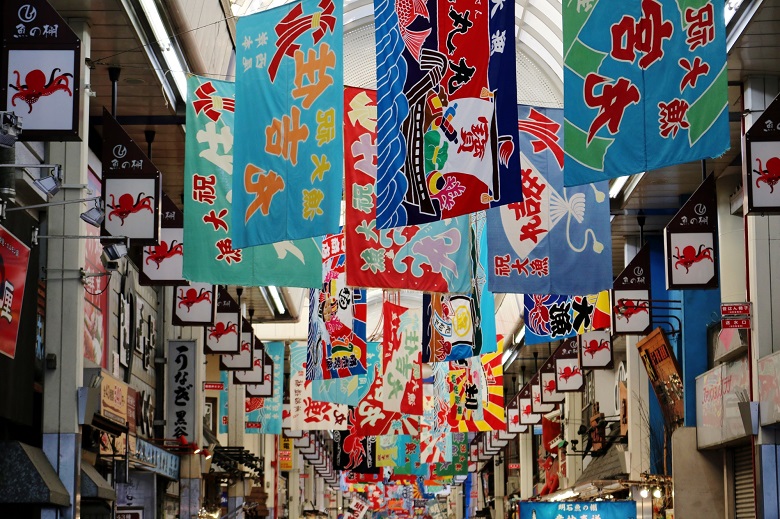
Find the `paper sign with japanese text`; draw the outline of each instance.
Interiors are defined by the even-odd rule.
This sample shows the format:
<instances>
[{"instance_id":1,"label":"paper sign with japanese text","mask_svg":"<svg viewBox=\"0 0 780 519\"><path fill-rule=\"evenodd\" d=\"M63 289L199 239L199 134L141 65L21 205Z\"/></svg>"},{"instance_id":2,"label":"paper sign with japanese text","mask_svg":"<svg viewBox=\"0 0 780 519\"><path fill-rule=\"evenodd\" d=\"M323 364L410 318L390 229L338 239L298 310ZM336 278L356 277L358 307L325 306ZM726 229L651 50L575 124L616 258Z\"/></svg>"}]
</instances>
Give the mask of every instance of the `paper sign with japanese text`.
<instances>
[{"instance_id":1,"label":"paper sign with japanese text","mask_svg":"<svg viewBox=\"0 0 780 519\"><path fill-rule=\"evenodd\" d=\"M235 175L233 179L233 239L238 248L320 236L338 232L343 184L341 170L343 159L343 38L342 3L329 0L300 0L238 19L237 32Z\"/></svg>"}]
</instances>

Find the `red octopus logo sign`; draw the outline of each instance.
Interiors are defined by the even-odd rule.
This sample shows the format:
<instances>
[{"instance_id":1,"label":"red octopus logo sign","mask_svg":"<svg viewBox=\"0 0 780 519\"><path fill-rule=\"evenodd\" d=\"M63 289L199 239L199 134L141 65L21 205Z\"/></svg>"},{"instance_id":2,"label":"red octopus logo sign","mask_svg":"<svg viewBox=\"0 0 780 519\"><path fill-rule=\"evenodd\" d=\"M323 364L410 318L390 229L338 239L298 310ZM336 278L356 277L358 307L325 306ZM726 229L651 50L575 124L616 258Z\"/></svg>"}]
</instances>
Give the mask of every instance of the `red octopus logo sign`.
<instances>
[{"instance_id":1,"label":"red octopus logo sign","mask_svg":"<svg viewBox=\"0 0 780 519\"><path fill-rule=\"evenodd\" d=\"M14 359L16 351L16 344L22 307L29 255L29 248L3 227L0 225L0 353Z\"/></svg>"}]
</instances>

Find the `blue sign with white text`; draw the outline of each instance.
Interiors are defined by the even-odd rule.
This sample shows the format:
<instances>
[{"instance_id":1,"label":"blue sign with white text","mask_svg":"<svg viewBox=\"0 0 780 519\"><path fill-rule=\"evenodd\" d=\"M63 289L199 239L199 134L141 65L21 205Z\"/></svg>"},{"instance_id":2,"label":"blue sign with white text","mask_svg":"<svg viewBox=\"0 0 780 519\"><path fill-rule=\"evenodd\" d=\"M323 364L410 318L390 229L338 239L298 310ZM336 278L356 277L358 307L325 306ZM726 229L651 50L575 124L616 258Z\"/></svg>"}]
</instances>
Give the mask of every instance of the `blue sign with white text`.
<instances>
[{"instance_id":1,"label":"blue sign with white text","mask_svg":"<svg viewBox=\"0 0 780 519\"><path fill-rule=\"evenodd\" d=\"M636 501L594 501L592 502L520 502L520 519L636 519Z\"/></svg>"}]
</instances>

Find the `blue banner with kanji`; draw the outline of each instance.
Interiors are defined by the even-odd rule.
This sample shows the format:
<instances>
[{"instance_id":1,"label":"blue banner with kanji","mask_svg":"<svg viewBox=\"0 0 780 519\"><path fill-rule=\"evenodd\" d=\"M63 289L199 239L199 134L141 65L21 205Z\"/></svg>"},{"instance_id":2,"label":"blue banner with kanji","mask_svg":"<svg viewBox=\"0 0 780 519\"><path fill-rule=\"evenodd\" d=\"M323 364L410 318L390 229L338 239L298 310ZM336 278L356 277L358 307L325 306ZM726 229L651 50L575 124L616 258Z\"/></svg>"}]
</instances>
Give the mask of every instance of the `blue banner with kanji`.
<instances>
[{"instance_id":1,"label":"blue banner with kanji","mask_svg":"<svg viewBox=\"0 0 780 519\"><path fill-rule=\"evenodd\" d=\"M311 380L312 396L314 400L354 406L358 406L361 400L365 397L373 383L375 372L375 367L380 360L381 352L381 342L368 342L366 346L366 356L367 374L324 380Z\"/></svg>"},{"instance_id":2,"label":"blue banner with kanji","mask_svg":"<svg viewBox=\"0 0 780 519\"><path fill-rule=\"evenodd\" d=\"M606 181L574 187L564 187L564 115L562 109L541 108L519 105L518 112L519 142L522 172L523 201L488 211L488 287L493 293L588 294L611 288L612 279L609 189ZM566 160L566 169L573 161Z\"/></svg>"},{"instance_id":3,"label":"blue banner with kanji","mask_svg":"<svg viewBox=\"0 0 780 519\"><path fill-rule=\"evenodd\" d=\"M522 198L517 142L517 127L513 115L516 102L515 3L505 1L484 3L479 0L421 0L410 2L379 0L375 3L378 90L377 229L432 222L518 201Z\"/></svg>"},{"instance_id":4,"label":"blue banner with kanji","mask_svg":"<svg viewBox=\"0 0 780 519\"><path fill-rule=\"evenodd\" d=\"M237 32L235 174L233 180L233 240L238 248L317 236L338 232L342 194L343 132L343 3L331 0L306 0L295 2L238 19Z\"/></svg>"},{"instance_id":5,"label":"blue banner with kanji","mask_svg":"<svg viewBox=\"0 0 780 519\"><path fill-rule=\"evenodd\" d=\"M563 9L564 70L565 142L566 162L565 185L579 185L722 155L729 148L729 136L724 2L700 0L595 0L587 2L567 2Z\"/></svg>"},{"instance_id":6,"label":"blue banner with kanji","mask_svg":"<svg viewBox=\"0 0 780 519\"><path fill-rule=\"evenodd\" d=\"M233 232L231 199L233 166L234 104L235 84L191 75L187 80L188 94L186 114L185 162L184 167L184 238L183 277L189 281L242 286L279 286L313 288L322 285L321 240L310 238L292 241L283 241L265 246L242 249L236 246L231 237Z\"/></svg>"},{"instance_id":7,"label":"blue banner with kanji","mask_svg":"<svg viewBox=\"0 0 780 519\"><path fill-rule=\"evenodd\" d=\"M246 415L245 422L245 432L259 434L274 434L278 435L282 433L282 424L283 414L282 410L284 390L283 385L284 380L285 342L271 342L265 344L265 354L271 358L273 365L273 396L264 398L252 397L246 397L245 408Z\"/></svg>"}]
</instances>

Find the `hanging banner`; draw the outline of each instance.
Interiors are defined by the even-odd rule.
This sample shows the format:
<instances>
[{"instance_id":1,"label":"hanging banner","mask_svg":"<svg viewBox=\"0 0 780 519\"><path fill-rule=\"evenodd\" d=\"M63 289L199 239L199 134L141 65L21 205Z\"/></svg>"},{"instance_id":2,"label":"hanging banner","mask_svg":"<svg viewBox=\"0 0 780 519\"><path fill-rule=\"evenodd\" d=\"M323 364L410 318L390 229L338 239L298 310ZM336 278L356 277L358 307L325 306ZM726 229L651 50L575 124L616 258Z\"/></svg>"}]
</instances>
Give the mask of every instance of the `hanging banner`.
<instances>
[{"instance_id":1,"label":"hanging banner","mask_svg":"<svg viewBox=\"0 0 780 519\"><path fill-rule=\"evenodd\" d=\"M17 339L21 316L30 250L26 245L0 224L0 352L14 360L17 347Z\"/></svg>"},{"instance_id":2,"label":"hanging banner","mask_svg":"<svg viewBox=\"0 0 780 519\"><path fill-rule=\"evenodd\" d=\"M650 299L651 278L649 245L645 245L614 280L612 295L612 334L648 334L652 323Z\"/></svg>"},{"instance_id":3,"label":"hanging banner","mask_svg":"<svg viewBox=\"0 0 780 519\"><path fill-rule=\"evenodd\" d=\"M678 427L682 426L684 418L684 398L683 383L681 375L681 370L664 331L660 328L656 328L646 337L637 343L637 349L646 369L649 379L658 399L667 427L672 432Z\"/></svg>"},{"instance_id":4,"label":"hanging banner","mask_svg":"<svg viewBox=\"0 0 780 519\"><path fill-rule=\"evenodd\" d=\"M526 324L525 341L527 345L549 342L572 337L594 329L608 328L610 324L609 311L609 296L607 290L595 295L581 296L524 294L524 320Z\"/></svg>"},{"instance_id":5,"label":"hanging banner","mask_svg":"<svg viewBox=\"0 0 780 519\"><path fill-rule=\"evenodd\" d=\"M780 102L777 96L746 132L744 144L745 156L743 167L744 204L747 209L744 214L756 213L761 214L780 214L780 188L776 193L774 190L780 180L780 117Z\"/></svg>"},{"instance_id":6,"label":"hanging banner","mask_svg":"<svg viewBox=\"0 0 780 519\"><path fill-rule=\"evenodd\" d=\"M571 160L566 160L565 185L579 185L722 155L729 147L729 134L724 3L715 1L681 2L674 0L602 0L583 7L581 3L568 2L563 11L563 42L566 119L565 128L565 151Z\"/></svg>"},{"instance_id":7,"label":"hanging banner","mask_svg":"<svg viewBox=\"0 0 780 519\"><path fill-rule=\"evenodd\" d=\"M579 362L579 348L575 339L568 339L563 341L553 354L555 361L556 390L560 393L569 392L579 392L583 390L584 386L584 377Z\"/></svg>"},{"instance_id":8,"label":"hanging banner","mask_svg":"<svg viewBox=\"0 0 780 519\"><path fill-rule=\"evenodd\" d=\"M448 421L448 414L450 403L450 397L448 381L449 373L448 364L443 362L431 364L433 375L433 382L423 384L423 406L424 412L420 422L420 462L426 464L448 462L452 460L452 437Z\"/></svg>"},{"instance_id":9,"label":"hanging banner","mask_svg":"<svg viewBox=\"0 0 780 519\"><path fill-rule=\"evenodd\" d=\"M556 405L542 400L543 388L541 387L539 372L531 378L530 384L532 401L532 412L542 414L542 415L553 411L556 407Z\"/></svg>"},{"instance_id":10,"label":"hanging banner","mask_svg":"<svg viewBox=\"0 0 780 519\"><path fill-rule=\"evenodd\" d=\"M359 473L377 473L381 469L376 465L375 454L375 449L376 437L372 436L363 436L356 432L352 423L347 431L333 431L333 465L335 470L347 470Z\"/></svg>"},{"instance_id":11,"label":"hanging banner","mask_svg":"<svg viewBox=\"0 0 780 519\"><path fill-rule=\"evenodd\" d=\"M468 474L468 433L451 433L451 459L440 463L436 463L433 468L433 473L440 477L464 475Z\"/></svg>"},{"instance_id":12,"label":"hanging banner","mask_svg":"<svg viewBox=\"0 0 780 519\"><path fill-rule=\"evenodd\" d=\"M353 406L358 406L361 400L365 397L373 383L375 372L375 367L379 365L381 354L381 342L368 342L366 348L366 358L367 370L366 374L327 380L311 380L312 396L314 400L324 401Z\"/></svg>"},{"instance_id":13,"label":"hanging banner","mask_svg":"<svg viewBox=\"0 0 780 519\"><path fill-rule=\"evenodd\" d=\"M254 341L252 349L252 363L249 369L243 370L231 370L233 375L232 380L235 385L246 385L246 396L265 397L273 396L274 383L275 379L275 366L271 357L266 353L265 346L259 339L253 337ZM229 356L221 354L220 358L225 357ZM221 367L225 360L221 360ZM228 362L232 362L231 358Z\"/></svg>"},{"instance_id":14,"label":"hanging banner","mask_svg":"<svg viewBox=\"0 0 780 519\"><path fill-rule=\"evenodd\" d=\"M404 455L405 444L411 440L411 435L395 434L377 436L376 445L376 458L377 466L382 467L394 467L405 462Z\"/></svg>"},{"instance_id":15,"label":"hanging banner","mask_svg":"<svg viewBox=\"0 0 780 519\"><path fill-rule=\"evenodd\" d=\"M46 0L8 1L4 2L2 10L2 54L0 58L0 68L3 80L0 84L0 105L3 111L11 111L22 120L23 131L19 133L19 141L70 141L79 140L79 118L82 95L80 88L80 73L82 69L81 42L66 22Z\"/></svg>"},{"instance_id":16,"label":"hanging banner","mask_svg":"<svg viewBox=\"0 0 780 519\"><path fill-rule=\"evenodd\" d=\"M449 416L449 423L453 432L471 432L497 430L506 428L504 408L503 379L503 369L501 361L504 346L500 345L498 353L492 353L470 358L463 361L455 361L450 363L451 406Z\"/></svg>"},{"instance_id":17,"label":"hanging banner","mask_svg":"<svg viewBox=\"0 0 780 519\"><path fill-rule=\"evenodd\" d=\"M291 429L300 431L313 430L347 430L349 409L346 405L317 400L313 396L312 381L306 379L306 362L308 349L306 343L295 341L290 344L290 389L289 393L291 418Z\"/></svg>"},{"instance_id":18,"label":"hanging banner","mask_svg":"<svg viewBox=\"0 0 780 519\"><path fill-rule=\"evenodd\" d=\"M255 339L253 330L251 324L245 318L242 322L239 351L237 354L223 354L219 356L220 371L245 370L252 370L254 357L253 352Z\"/></svg>"},{"instance_id":19,"label":"hanging banner","mask_svg":"<svg viewBox=\"0 0 780 519\"><path fill-rule=\"evenodd\" d=\"M468 241L468 219L464 217L434 223L389 230L378 229L376 223L376 178L377 174L376 113L376 91L348 87L345 91L345 185L353 187L346 193L345 232L348 245L346 258L348 282L352 286L415 290L445 293L464 293L471 289L469 250L464 246Z\"/></svg>"},{"instance_id":20,"label":"hanging banner","mask_svg":"<svg viewBox=\"0 0 780 519\"><path fill-rule=\"evenodd\" d=\"M519 423L522 425L533 425L541 423L541 415L533 412L532 408L533 406L531 388L530 383L528 383L520 390L516 401L519 414Z\"/></svg>"},{"instance_id":21,"label":"hanging banner","mask_svg":"<svg viewBox=\"0 0 780 519\"><path fill-rule=\"evenodd\" d=\"M584 334L578 337L580 352L580 364L583 369L613 369L613 353L611 335L610 330L596 330Z\"/></svg>"},{"instance_id":22,"label":"hanging banner","mask_svg":"<svg viewBox=\"0 0 780 519\"><path fill-rule=\"evenodd\" d=\"M273 364L273 396L263 398L251 397L246 398L245 407L246 416L245 420L245 432L252 434L269 434L282 435L282 420L283 416L282 409L284 391L283 387L284 375L285 342L270 342L265 344L265 352Z\"/></svg>"},{"instance_id":23,"label":"hanging banner","mask_svg":"<svg viewBox=\"0 0 780 519\"><path fill-rule=\"evenodd\" d=\"M220 286L218 289L216 316L214 321L214 325L205 327L205 353L218 354L228 353L233 354L239 354L239 331L240 307L236 301L229 295L226 289Z\"/></svg>"},{"instance_id":24,"label":"hanging banner","mask_svg":"<svg viewBox=\"0 0 780 519\"><path fill-rule=\"evenodd\" d=\"M233 239L238 248L338 233L343 184L340 167L343 161L342 123L343 118L343 3L330 0L302 0L239 18L236 28L237 53L236 90L236 175L233 180Z\"/></svg>"},{"instance_id":25,"label":"hanging banner","mask_svg":"<svg viewBox=\"0 0 780 519\"><path fill-rule=\"evenodd\" d=\"M483 6L471 0L443 1L430 0L411 5L382 1L375 4L379 122L378 129L377 228L384 228L419 224L470 213L522 200L516 119L513 115L516 106L515 46L511 44L515 27L515 7L512 1ZM427 20L424 31L408 28L419 16Z\"/></svg>"},{"instance_id":26,"label":"hanging banner","mask_svg":"<svg viewBox=\"0 0 780 519\"><path fill-rule=\"evenodd\" d=\"M590 294L609 289L612 282L610 212L608 192L609 188L606 182L565 188L563 174L563 110L518 105L523 201L506 205L495 211L488 211L489 255L488 282L491 292L549 294Z\"/></svg>"},{"instance_id":27,"label":"hanging banner","mask_svg":"<svg viewBox=\"0 0 780 519\"><path fill-rule=\"evenodd\" d=\"M557 391L557 372L555 355L553 353L545 362L539 370L539 381L541 392L541 403L556 404L565 401L565 395Z\"/></svg>"},{"instance_id":28,"label":"hanging banner","mask_svg":"<svg viewBox=\"0 0 780 519\"><path fill-rule=\"evenodd\" d=\"M196 427L202 427L202 424L196 424L196 411L197 397L201 392L195 389L197 377L196 371L197 341L178 341L170 340L168 344L168 390L166 428L166 438L173 438L186 437L188 441L194 441L200 435Z\"/></svg>"},{"instance_id":29,"label":"hanging banner","mask_svg":"<svg viewBox=\"0 0 780 519\"><path fill-rule=\"evenodd\" d=\"M384 409L418 416L423 414L422 399L422 383L420 339L422 335L422 312L420 308L407 308L386 301L383 305L383 323L384 328L382 354L383 376L381 397Z\"/></svg>"},{"instance_id":30,"label":"hanging banner","mask_svg":"<svg viewBox=\"0 0 780 519\"><path fill-rule=\"evenodd\" d=\"M172 324L178 326L210 325L214 323L217 304L217 286L209 283L194 282L184 286L178 285L173 288L174 298Z\"/></svg>"},{"instance_id":31,"label":"hanging banner","mask_svg":"<svg viewBox=\"0 0 780 519\"><path fill-rule=\"evenodd\" d=\"M109 316L111 312L109 304L110 290L103 290L106 280L107 271L101 260L103 249L99 239L84 239L85 254L84 259L84 272L88 275L84 280L84 357L104 369L108 370L109 362L109 342L107 339L109 331ZM87 186L95 195L99 196L101 192L101 180L90 167L87 178ZM100 229L89 224L84 231L85 235L99 237ZM42 327L39 332L44 333Z\"/></svg>"},{"instance_id":32,"label":"hanging banner","mask_svg":"<svg viewBox=\"0 0 780 519\"><path fill-rule=\"evenodd\" d=\"M365 289L347 287L345 269L345 248L344 233L324 236L322 243L323 284L321 288L310 290L307 366L307 380L338 378L366 374L366 321L367 309Z\"/></svg>"},{"instance_id":33,"label":"hanging banner","mask_svg":"<svg viewBox=\"0 0 780 519\"><path fill-rule=\"evenodd\" d=\"M666 266L666 284L667 290L718 288L717 249L717 199L714 173L710 174L685 203L664 229L664 239Z\"/></svg>"},{"instance_id":34,"label":"hanging banner","mask_svg":"<svg viewBox=\"0 0 780 519\"><path fill-rule=\"evenodd\" d=\"M187 126L185 142L184 197L184 236L188 252L184 257L183 266L184 277L191 281L243 286L278 286L316 288L322 285L322 268L319 238L294 241L281 241L272 245L242 249L234 247L231 216L233 195L233 146L235 85L231 82L218 81L192 75L188 79Z\"/></svg>"},{"instance_id":35,"label":"hanging banner","mask_svg":"<svg viewBox=\"0 0 780 519\"><path fill-rule=\"evenodd\" d=\"M161 198L161 226L159 243L143 248L141 267L139 275L139 284L146 286L169 285L178 285L187 284L183 277L183 259L184 255L183 240L183 214L164 192Z\"/></svg>"}]
</instances>

